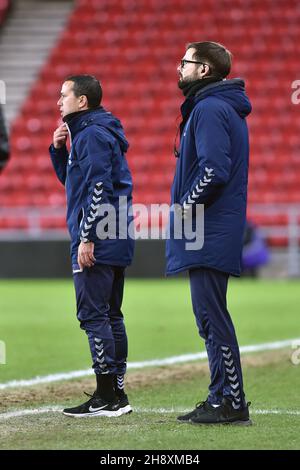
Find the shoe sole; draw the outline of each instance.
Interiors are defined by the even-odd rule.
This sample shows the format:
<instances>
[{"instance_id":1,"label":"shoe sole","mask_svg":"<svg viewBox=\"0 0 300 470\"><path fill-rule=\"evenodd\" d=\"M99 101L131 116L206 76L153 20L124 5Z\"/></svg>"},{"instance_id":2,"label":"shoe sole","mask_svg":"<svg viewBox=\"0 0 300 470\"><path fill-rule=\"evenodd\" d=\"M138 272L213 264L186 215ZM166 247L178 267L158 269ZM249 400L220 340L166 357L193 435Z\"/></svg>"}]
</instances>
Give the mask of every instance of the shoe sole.
<instances>
[{"instance_id":1,"label":"shoe sole","mask_svg":"<svg viewBox=\"0 0 300 470\"><path fill-rule=\"evenodd\" d=\"M121 408L119 408L119 409L115 411L101 410L93 413L89 413L79 414L78 413L74 414L63 411L62 413L66 416L70 417L79 418L83 418L99 416L110 417L118 417L125 413L123 413Z\"/></svg>"},{"instance_id":2,"label":"shoe sole","mask_svg":"<svg viewBox=\"0 0 300 470\"><path fill-rule=\"evenodd\" d=\"M130 405L129 404L125 406L120 408L120 409L122 412L122 414L127 414L132 413L133 410L132 409Z\"/></svg>"},{"instance_id":3,"label":"shoe sole","mask_svg":"<svg viewBox=\"0 0 300 470\"><path fill-rule=\"evenodd\" d=\"M250 426L253 424L251 420L250 419L246 421L244 420L229 422L216 422L208 423L210 422L204 423L198 423L191 420L184 422L189 422L187 423L200 426L202 425L204 426L209 425L213 426L214 425L227 425L246 426Z\"/></svg>"}]
</instances>

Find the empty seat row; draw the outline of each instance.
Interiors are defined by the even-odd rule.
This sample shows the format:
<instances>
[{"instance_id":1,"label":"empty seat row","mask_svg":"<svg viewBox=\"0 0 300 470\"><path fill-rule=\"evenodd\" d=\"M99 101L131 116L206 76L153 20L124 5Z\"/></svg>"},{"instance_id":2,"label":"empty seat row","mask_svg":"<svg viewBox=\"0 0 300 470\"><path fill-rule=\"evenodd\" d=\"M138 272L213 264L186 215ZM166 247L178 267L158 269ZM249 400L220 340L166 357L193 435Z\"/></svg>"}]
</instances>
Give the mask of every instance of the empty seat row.
<instances>
[{"instance_id":1,"label":"empty seat row","mask_svg":"<svg viewBox=\"0 0 300 470\"><path fill-rule=\"evenodd\" d=\"M292 82L298 79L299 66L295 58L299 56L298 26L300 21L300 7L296 0L281 2L250 0L207 0L204 8L198 0L125 0L80 0L75 3L74 10L63 33L44 65L12 127L11 137L12 159L0 179L0 205L4 207L65 207L65 190L57 180L49 160L48 149L54 128L61 122L57 105L62 80L69 74L86 73L96 75L102 82L104 93L103 105L121 119L130 143L127 157L133 173L135 190L134 200L145 204L169 202L171 184L176 162L173 156L173 144L177 126L180 121L180 108L183 98L177 87L177 65L184 52L186 43L207 36L223 43L234 53L232 76L243 76L254 109L248 120L250 133L249 205L265 202L275 204L279 202L300 203L300 150L299 109L292 99ZM63 228L64 218L52 219L48 217L41 224L43 229ZM275 222L263 215L260 221L267 225ZM278 225L285 224L285 218L278 218Z\"/></svg>"}]
</instances>

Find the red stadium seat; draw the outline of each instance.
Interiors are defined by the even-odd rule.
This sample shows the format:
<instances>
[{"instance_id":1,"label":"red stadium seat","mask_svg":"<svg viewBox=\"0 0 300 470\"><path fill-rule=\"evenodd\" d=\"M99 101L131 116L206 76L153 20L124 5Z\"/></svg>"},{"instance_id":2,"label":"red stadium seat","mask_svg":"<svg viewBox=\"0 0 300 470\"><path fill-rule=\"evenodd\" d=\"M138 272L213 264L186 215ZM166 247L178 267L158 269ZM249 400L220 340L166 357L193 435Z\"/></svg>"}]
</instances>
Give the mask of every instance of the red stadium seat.
<instances>
[{"instance_id":1,"label":"red stadium seat","mask_svg":"<svg viewBox=\"0 0 300 470\"><path fill-rule=\"evenodd\" d=\"M89 73L99 76L104 92L103 104L121 119L130 143L128 158L134 177L136 202L169 202L169 192L174 170L173 145L182 96L177 88L177 65L184 52L185 43L207 37L225 43L234 55L232 76L244 76L254 110L249 118L250 144L249 204L265 202L300 203L300 155L299 106L293 105L291 82L299 78L299 65L295 58L299 56L300 46L298 39L300 10L296 0L280 2L248 0L246 10L243 0L222 1L223 8L218 7L218 2L207 0L204 8L199 0L175 0L171 2L116 0L79 0L60 39L44 65L11 129L12 158L0 179L0 205L5 206L24 205L65 207L64 189L56 179L48 155L48 148L54 128L61 122L56 105L62 80L71 73ZM44 219L42 227L59 226L60 222ZM271 223L267 216L262 216L261 223ZM279 218L280 225L286 222Z\"/></svg>"}]
</instances>

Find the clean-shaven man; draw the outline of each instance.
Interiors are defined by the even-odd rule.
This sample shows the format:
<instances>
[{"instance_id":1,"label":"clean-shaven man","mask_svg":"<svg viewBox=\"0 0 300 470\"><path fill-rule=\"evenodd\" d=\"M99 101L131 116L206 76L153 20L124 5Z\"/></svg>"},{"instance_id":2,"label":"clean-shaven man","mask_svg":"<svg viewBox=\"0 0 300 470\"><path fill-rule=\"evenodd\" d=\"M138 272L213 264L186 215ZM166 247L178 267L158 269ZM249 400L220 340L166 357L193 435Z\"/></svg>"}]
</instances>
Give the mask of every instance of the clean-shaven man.
<instances>
[{"instance_id":1,"label":"clean-shaven man","mask_svg":"<svg viewBox=\"0 0 300 470\"><path fill-rule=\"evenodd\" d=\"M81 405L63 410L64 415L76 417L97 416L115 417L130 412L131 408L124 390L124 377L128 352L127 337L121 309L123 296L125 268L132 262L134 242L129 236L125 236L130 220L125 218L127 226L118 228L116 235L106 237L102 229L99 234L99 223L105 215L100 211L104 206L113 208L118 223L121 210L127 215L132 203L132 179L125 156L128 146L120 121L101 106L102 90L99 82L95 77L87 75L68 76L62 86L58 104L64 123L55 130L50 148L50 154L58 179L65 185L67 198L67 223L71 238L71 252L74 284L76 293L77 315L81 328L87 333L96 379L96 389L90 399ZM122 209L119 203L120 196L123 202ZM69 136L69 152L66 145Z\"/></svg>"}]
</instances>

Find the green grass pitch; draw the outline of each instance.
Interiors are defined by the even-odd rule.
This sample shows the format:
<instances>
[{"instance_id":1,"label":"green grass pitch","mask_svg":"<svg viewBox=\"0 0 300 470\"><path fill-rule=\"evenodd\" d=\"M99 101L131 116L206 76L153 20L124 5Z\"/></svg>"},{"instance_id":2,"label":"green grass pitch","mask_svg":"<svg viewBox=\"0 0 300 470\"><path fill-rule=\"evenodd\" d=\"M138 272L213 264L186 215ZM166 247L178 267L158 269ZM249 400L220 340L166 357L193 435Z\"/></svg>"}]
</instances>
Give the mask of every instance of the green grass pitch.
<instances>
[{"instance_id":1,"label":"green grass pitch","mask_svg":"<svg viewBox=\"0 0 300 470\"><path fill-rule=\"evenodd\" d=\"M130 389L130 399L137 412L113 422L103 418L71 421L57 413L51 413L34 416L14 418L1 422L1 427L7 430L0 437L0 449L16 448L29 449L41 448L146 449L217 449L246 448L299 449L299 400L300 368L291 363L288 352L279 362L245 366L246 393L252 404L254 426L238 431L232 427L217 427L206 429L177 423L175 419L179 410L191 408L197 400L204 399L207 393L208 373L186 375L181 379L161 381L150 380ZM79 328L75 313L75 298L71 281L61 280L51 281L0 281L0 339L6 343L7 365L0 365L0 382L30 378L55 373L89 368L91 364L86 336ZM167 357L204 350L204 343L198 336L192 312L188 283L186 279L130 280L126 283L123 307L129 340L129 361L139 361ZM299 326L299 281L254 281L243 279L231 281L229 286L228 305L234 321L240 345L254 344L300 337ZM40 406L79 404L83 397L78 390L70 395L53 398L52 394L40 396L38 390L24 403L12 400L10 406L4 411ZM10 389L1 391L1 403L18 391ZM125 443L117 438L126 431ZM52 389L61 385L53 383ZM95 428L99 433L93 438ZM161 368L158 373L167 369Z\"/></svg>"}]
</instances>

